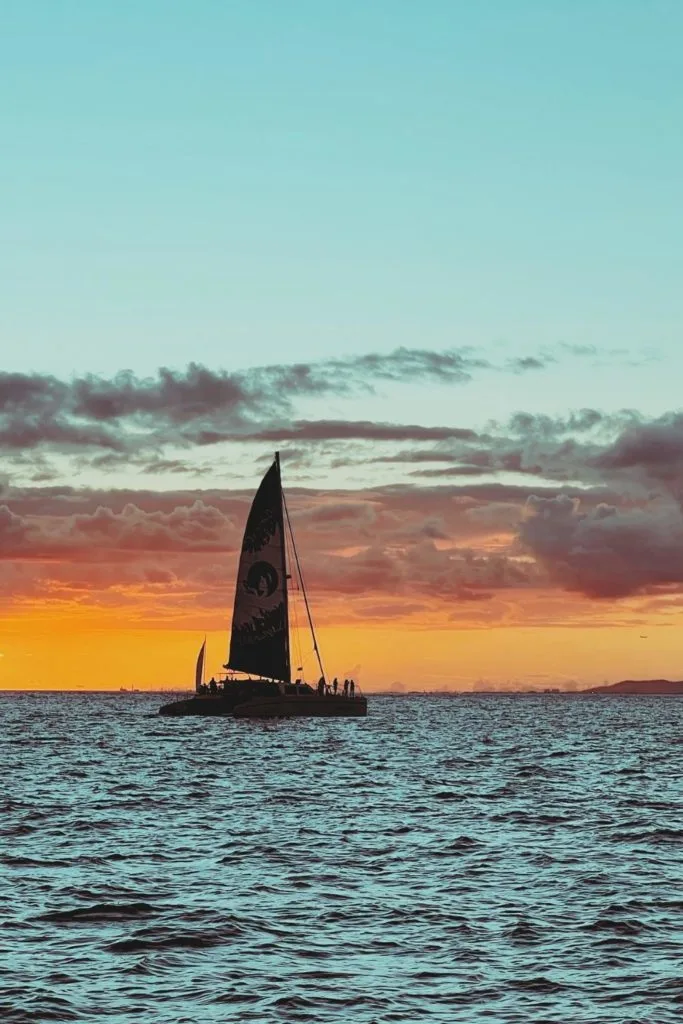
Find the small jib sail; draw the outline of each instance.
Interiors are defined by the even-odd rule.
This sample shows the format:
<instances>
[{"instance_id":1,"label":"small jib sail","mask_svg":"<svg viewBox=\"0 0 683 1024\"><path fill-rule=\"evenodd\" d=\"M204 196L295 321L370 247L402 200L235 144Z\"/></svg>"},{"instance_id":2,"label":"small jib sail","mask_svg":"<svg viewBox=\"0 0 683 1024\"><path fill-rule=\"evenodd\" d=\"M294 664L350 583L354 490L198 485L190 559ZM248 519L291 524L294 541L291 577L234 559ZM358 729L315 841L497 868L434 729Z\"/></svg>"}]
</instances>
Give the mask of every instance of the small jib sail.
<instances>
[{"instance_id":1,"label":"small jib sail","mask_svg":"<svg viewBox=\"0 0 683 1024\"><path fill-rule=\"evenodd\" d=\"M228 668L288 683L291 679L288 618L286 557L282 491L278 455L263 479L253 501L245 529L237 576Z\"/></svg>"},{"instance_id":2,"label":"small jib sail","mask_svg":"<svg viewBox=\"0 0 683 1024\"><path fill-rule=\"evenodd\" d=\"M195 688L198 693L203 682L206 645L206 639L205 639L200 649L197 659L195 677Z\"/></svg>"}]
</instances>

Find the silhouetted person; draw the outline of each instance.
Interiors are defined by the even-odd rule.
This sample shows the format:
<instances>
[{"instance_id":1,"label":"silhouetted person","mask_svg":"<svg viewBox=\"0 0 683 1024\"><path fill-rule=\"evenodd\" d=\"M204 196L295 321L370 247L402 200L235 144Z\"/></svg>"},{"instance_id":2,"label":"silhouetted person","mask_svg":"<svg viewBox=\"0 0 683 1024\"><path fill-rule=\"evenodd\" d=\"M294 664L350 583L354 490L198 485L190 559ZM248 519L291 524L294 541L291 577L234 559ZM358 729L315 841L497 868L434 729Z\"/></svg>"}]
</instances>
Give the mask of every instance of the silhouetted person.
<instances>
[{"instance_id":1,"label":"silhouetted person","mask_svg":"<svg viewBox=\"0 0 683 1024\"><path fill-rule=\"evenodd\" d=\"M355 691L355 684L353 679L351 679L349 683L350 696L353 700L354 697Z\"/></svg>"},{"instance_id":2,"label":"silhouetted person","mask_svg":"<svg viewBox=\"0 0 683 1024\"><path fill-rule=\"evenodd\" d=\"M209 688L211 692L212 693L216 693L217 687L216 680L212 677L209 684Z\"/></svg>"},{"instance_id":3,"label":"silhouetted person","mask_svg":"<svg viewBox=\"0 0 683 1024\"><path fill-rule=\"evenodd\" d=\"M297 678L295 681L295 691L297 695L300 693L300 687L301 679Z\"/></svg>"},{"instance_id":4,"label":"silhouetted person","mask_svg":"<svg viewBox=\"0 0 683 1024\"><path fill-rule=\"evenodd\" d=\"M321 677L318 682L317 691L319 696L323 696L325 691L325 684L324 677Z\"/></svg>"},{"instance_id":5,"label":"silhouetted person","mask_svg":"<svg viewBox=\"0 0 683 1024\"><path fill-rule=\"evenodd\" d=\"M346 697L348 696L349 684L349 680L345 678L343 686L344 696Z\"/></svg>"},{"instance_id":6,"label":"silhouetted person","mask_svg":"<svg viewBox=\"0 0 683 1024\"><path fill-rule=\"evenodd\" d=\"M338 680L335 676L332 682L332 687L334 695L338 694L337 693L338 687Z\"/></svg>"}]
</instances>

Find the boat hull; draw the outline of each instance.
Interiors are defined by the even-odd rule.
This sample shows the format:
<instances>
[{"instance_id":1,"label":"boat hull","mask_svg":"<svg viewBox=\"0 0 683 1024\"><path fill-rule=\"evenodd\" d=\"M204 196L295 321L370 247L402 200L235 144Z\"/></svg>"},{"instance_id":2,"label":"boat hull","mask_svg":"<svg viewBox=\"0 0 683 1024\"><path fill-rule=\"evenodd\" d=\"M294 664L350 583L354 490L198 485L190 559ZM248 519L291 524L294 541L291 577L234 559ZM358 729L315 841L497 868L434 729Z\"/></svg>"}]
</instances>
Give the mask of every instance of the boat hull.
<instances>
[{"instance_id":1,"label":"boat hull","mask_svg":"<svg viewBox=\"0 0 683 1024\"><path fill-rule=\"evenodd\" d=\"M319 717L367 717L367 701L365 697L347 698L340 696L292 696L287 695L276 698L254 699L237 705L232 714L237 718Z\"/></svg>"},{"instance_id":2,"label":"boat hull","mask_svg":"<svg viewBox=\"0 0 683 1024\"><path fill-rule=\"evenodd\" d=\"M211 697L200 696L173 702L162 706L158 713L165 716L216 716L242 718L320 717L367 717L367 699L362 696L349 698L338 695L319 696L315 694L258 696L236 703L221 696Z\"/></svg>"}]
</instances>

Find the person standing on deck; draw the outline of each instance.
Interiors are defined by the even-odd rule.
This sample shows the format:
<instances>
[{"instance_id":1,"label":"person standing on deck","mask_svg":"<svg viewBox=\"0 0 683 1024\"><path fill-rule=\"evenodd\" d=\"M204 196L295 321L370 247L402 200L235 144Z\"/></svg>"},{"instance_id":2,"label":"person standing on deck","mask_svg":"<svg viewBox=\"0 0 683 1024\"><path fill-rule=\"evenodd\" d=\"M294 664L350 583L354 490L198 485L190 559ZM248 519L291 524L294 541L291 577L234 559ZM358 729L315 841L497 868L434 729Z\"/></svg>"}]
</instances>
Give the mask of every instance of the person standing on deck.
<instances>
[{"instance_id":1,"label":"person standing on deck","mask_svg":"<svg viewBox=\"0 0 683 1024\"><path fill-rule=\"evenodd\" d=\"M334 695L338 694L337 693L338 687L338 681L337 677L334 677L332 683L332 687Z\"/></svg>"},{"instance_id":2,"label":"person standing on deck","mask_svg":"<svg viewBox=\"0 0 683 1024\"><path fill-rule=\"evenodd\" d=\"M353 679L352 678L349 682L350 697L353 699L355 694L355 684Z\"/></svg>"},{"instance_id":3,"label":"person standing on deck","mask_svg":"<svg viewBox=\"0 0 683 1024\"><path fill-rule=\"evenodd\" d=\"M347 697L348 695L349 683L348 678L344 680L343 688L344 696Z\"/></svg>"}]
</instances>

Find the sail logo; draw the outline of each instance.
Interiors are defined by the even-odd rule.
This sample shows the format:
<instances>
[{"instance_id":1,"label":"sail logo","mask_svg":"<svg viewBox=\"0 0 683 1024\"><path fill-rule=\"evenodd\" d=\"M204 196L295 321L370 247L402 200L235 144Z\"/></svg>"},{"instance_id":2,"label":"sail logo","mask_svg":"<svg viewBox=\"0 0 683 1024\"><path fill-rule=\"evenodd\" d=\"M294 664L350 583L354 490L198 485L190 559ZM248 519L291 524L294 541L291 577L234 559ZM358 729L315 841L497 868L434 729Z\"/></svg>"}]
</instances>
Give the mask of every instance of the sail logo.
<instances>
[{"instance_id":1,"label":"sail logo","mask_svg":"<svg viewBox=\"0 0 683 1024\"><path fill-rule=\"evenodd\" d=\"M250 554L255 554L268 544L274 536L278 528L278 523L274 509L267 507L259 511L261 516L254 515L253 511L249 518L243 541L243 552Z\"/></svg>"},{"instance_id":2,"label":"sail logo","mask_svg":"<svg viewBox=\"0 0 683 1024\"><path fill-rule=\"evenodd\" d=\"M270 563L263 561L257 561L250 566L243 584L244 589L249 593L262 598L268 597L272 596L277 589L279 584L279 576L276 570Z\"/></svg>"}]
</instances>

